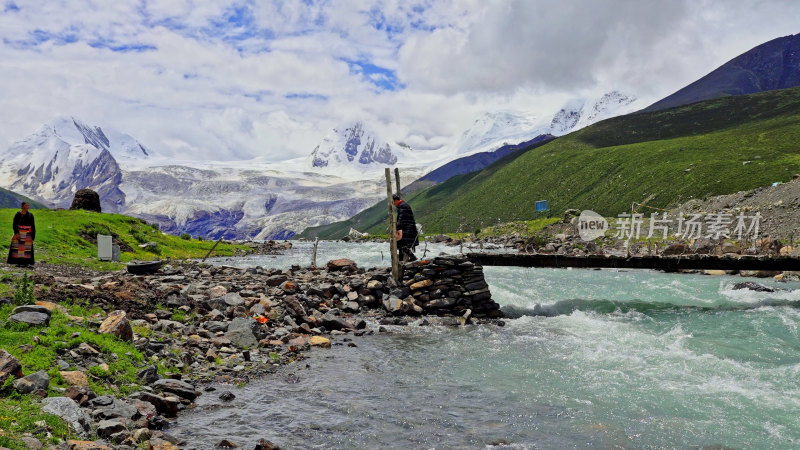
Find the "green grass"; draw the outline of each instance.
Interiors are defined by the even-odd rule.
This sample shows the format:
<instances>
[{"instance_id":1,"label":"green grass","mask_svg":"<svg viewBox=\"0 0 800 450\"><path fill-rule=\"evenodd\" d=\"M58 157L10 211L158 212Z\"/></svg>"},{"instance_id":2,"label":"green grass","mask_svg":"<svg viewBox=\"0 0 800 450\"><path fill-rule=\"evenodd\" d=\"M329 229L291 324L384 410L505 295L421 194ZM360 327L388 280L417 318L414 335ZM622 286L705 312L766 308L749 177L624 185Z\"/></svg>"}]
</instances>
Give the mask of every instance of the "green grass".
<instances>
[{"instance_id":1,"label":"green grass","mask_svg":"<svg viewBox=\"0 0 800 450\"><path fill-rule=\"evenodd\" d=\"M61 353L87 343L100 352L102 358L108 366L107 370L98 366L88 367L89 387L99 395L120 393L126 395L140 389L137 372L150 362L132 343L119 340L112 335L97 334L89 325L89 318L106 317L102 309L78 300L65 306L67 314L57 310L53 312L49 327L29 327L23 324L9 324L7 320L13 309L13 304L0 307L0 322L4 323L0 331L0 346L18 359L22 365L24 376L45 369L50 376L51 395L59 395L51 389L65 386L56 363ZM0 393L0 429L6 435L0 436L0 446L11 448L25 448L19 440L21 433L34 430L34 435L41 440L45 439L44 431L38 433L34 422L42 420L46 421L54 438L66 439L72 437L67 426L58 417L42 414L37 398L20 395L13 390L10 377ZM176 372L177 368L163 361L158 361L159 373ZM142 335L152 335L151 330L137 326L134 331ZM83 319L73 322L67 315ZM35 343L34 337L41 342Z\"/></svg>"},{"instance_id":2,"label":"green grass","mask_svg":"<svg viewBox=\"0 0 800 450\"><path fill-rule=\"evenodd\" d=\"M531 220L502 223L482 229L477 237L489 237L507 235L511 235L528 236L541 230L561 220L557 217L543 218Z\"/></svg>"},{"instance_id":3,"label":"green grass","mask_svg":"<svg viewBox=\"0 0 800 450\"><path fill-rule=\"evenodd\" d=\"M427 233L468 231L493 225L498 222L529 220L534 216L536 200L548 200L552 216L559 216L567 209L590 209L606 216L614 216L630 209L632 203L650 198L648 206L663 208L693 199L732 193L790 180L795 173L800 173L800 87L750 95L722 98L650 113L636 113L607 120L504 159L479 172L454 177L441 184L408 195L406 199L413 209L418 222L423 224ZM308 229L303 236L322 231L328 234L346 232L351 225L363 232L386 232L386 204L381 210L377 205L347 221L330 225L325 229Z\"/></svg>"},{"instance_id":4,"label":"green grass","mask_svg":"<svg viewBox=\"0 0 800 450\"><path fill-rule=\"evenodd\" d=\"M99 394L112 392L111 385L117 385L123 393L133 392L138 382L136 375L138 368L144 361L144 357L131 343L123 342L110 335L99 335L88 329L86 321L73 322L62 312L54 310L49 327L29 327L23 324L8 324L7 319L13 309L12 304L0 308L0 320L4 325L0 332L0 346L18 359L23 367L23 373L27 375L40 370L46 370L50 376L50 387L65 387L56 364L60 351L76 347L85 341L101 352L109 367L107 372L94 368L89 369L90 388ZM0 439L0 446L16 449L26 448L19 440L22 433L31 431L39 440L46 441L46 430L34 424L40 421L46 422L53 438L64 439L74 437L66 424L58 418L41 412L39 400L34 397L16 393L11 386L14 377L10 377L0 395L0 428L4 434ZM93 314L103 313L101 309L75 304L67 308L70 315L87 318ZM114 353L119 357L115 360L111 357ZM35 343L34 338L38 338L41 342ZM81 333L76 337L72 337L74 333Z\"/></svg>"},{"instance_id":5,"label":"green grass","mask_svg":"<svg viewBox=\"0 0 800 450\"><path fill-rule=\"evenodd\" d=\"M22 365L25 375L41 370L47 370L51 377L51 384L63 386L56 363L60 351L77 348L81 343L87 343L103 354L103 358L110 368L109 372L95 378L90 377L90 387L99 394L111 392L110 385L116 385L124 393L133 392L138 382L136 374L145 361L144 356L134 347L132 343L121 341L112 335L96 333L89 328L86 321L73 322L63 313L57 310L52 313L50 325L45 328L28 326L21 324L6 324L0 332L0 346L19 359ZM69 308L70 315L87 318L94 314L103 313L100 309L77 305ZM0 320L4 323L14 307L5 305L0 311ZM40 344L33 344L35 335L41 340ZM116 360L111 354L117 354Z\"/></svg>"},{"instance_id":6,"label":"green grass","mask_svg":"<svg viewBox=\"0 0 800 450\"><path fill-rule=\"evenodd\" d=\"M202 258L213 245L214 241L204 241L163 234L155 227L139 219L122 215L90 212L81 210L71 211L35 210L36 230L35 253L37 262L42 262L84 266L102 270L119 270L127 261L138 260ZM115 243L121 244L120 263L102 262L97 260L96 234L115 235ZM12 231L11 223L16 209L0 210L0 229L8 230L8 238L0 243L1 248L7 253ZM214 251L213 256L232 256L238 251L251 251L248 247L220 243ZM138 244L152 242L157 244L156 249L141 249Z\"/></svg>"},{"instance_id":7,"label":"green grass","mask_svg":"<svg viewBox=\"0 0 800 450\"><path fill-rule=\"evenodd\" d=\"M59 439L64 440L74 438L71 430L68 425L56 416L42 413L38 400L30 396L21 396L16 394L8 397L0 397L0 428L3 434L0 438L0 446L16 450L24 450L28 448L19 439L25 432L31 432L39 441L54 443ZM40 426L42 422L46 423L46 427ZM49 431L51 438L46 437Z\"/></svg>"}]
</instances>

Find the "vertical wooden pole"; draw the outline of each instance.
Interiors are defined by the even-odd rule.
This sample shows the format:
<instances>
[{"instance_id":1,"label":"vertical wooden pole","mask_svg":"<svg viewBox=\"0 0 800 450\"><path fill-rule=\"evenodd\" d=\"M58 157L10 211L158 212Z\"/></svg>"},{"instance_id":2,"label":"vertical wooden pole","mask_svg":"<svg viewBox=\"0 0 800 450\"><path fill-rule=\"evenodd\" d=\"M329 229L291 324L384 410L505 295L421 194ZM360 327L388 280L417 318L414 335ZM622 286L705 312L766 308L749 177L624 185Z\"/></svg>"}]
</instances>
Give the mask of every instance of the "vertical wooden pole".
<instances>
[{"instance_id":1,"label":"vertical wooden pole","mask_svg":"<svg viewBox=\"0 0 800 450\"><path fill-rule=\"evenodd\" d=\"M395 168L394 171L396 186L396 190L395 192L399 195L401 195L401 185L399 172L399 168Z\"/></svg>"},{"instance_id":2,"label":"vertical wooden pole","mask_svg":"<svg viewBox=\"0 0 800 450\"><path fill-rule=\"evenodd\" d=\"M317 257L317 250L319 242L319 238L317 237L316 236L313 246L312 258L311 267L315 269L317 267L316 263Z\"/></svg>"},{"instance_id":3,"label":"vertical wooden pole","mask_svg":"<svg viewBox=\"0 0 800 450\"><path fill-rule=\"evenodd\" d=\"M387 195L388 211L390 223L390 246L392 270L392 275L395 281L399 283L401 281L400 278L399 257L396 236L396 226L392 193L391 170L390 168L386 168L385 173L387 189Z\"/></svg>"}]
</instances>

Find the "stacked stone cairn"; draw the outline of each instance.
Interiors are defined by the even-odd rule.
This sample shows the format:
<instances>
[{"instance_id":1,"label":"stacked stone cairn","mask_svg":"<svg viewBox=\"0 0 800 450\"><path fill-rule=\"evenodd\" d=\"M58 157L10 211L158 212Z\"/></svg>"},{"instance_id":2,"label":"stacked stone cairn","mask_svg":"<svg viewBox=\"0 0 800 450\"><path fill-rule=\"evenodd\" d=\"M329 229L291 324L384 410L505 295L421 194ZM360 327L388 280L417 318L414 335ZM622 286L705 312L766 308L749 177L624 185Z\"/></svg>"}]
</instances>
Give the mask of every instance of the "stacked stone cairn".
<instances>
[{"instance_id":1,"label":"stacked stone cairn","mask_svg":"<svg viewBox=\"0 0 800 450\"><path fill-rule=\"evenodd\" d=\"M389 301L402 299L416 310L427 314L450 315L469 315L477 317L501 318L502 314L497 303L492 300L490 291L484 277L482 266L471 261L465 255L453 255L412 262L404 265L402 286L393 291ZM394 305L390 305L386 308L391 311Z\"/></svg>"}]
</instances>

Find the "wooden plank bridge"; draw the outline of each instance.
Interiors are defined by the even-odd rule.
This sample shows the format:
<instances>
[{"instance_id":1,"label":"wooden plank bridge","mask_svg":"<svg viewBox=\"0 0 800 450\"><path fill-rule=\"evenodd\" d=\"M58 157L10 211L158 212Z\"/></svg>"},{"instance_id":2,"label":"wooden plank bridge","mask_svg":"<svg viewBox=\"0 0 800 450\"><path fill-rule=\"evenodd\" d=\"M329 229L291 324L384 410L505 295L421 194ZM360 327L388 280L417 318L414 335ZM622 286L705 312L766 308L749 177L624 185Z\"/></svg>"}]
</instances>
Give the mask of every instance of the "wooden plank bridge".
<instances>
[{"instance_id":1,"label":"wooden plank bridge","mask_svg":"<svg viewBox=\"0 0 800 450\"><path fill-rule=\"evenodd\" d=\"M529 254L465 253L472 262L486 266L506 266L564 268L570 267L579 268L612 268L649 269L669 271L690 270L742 270L765 271L800 271L800 258L782 256L778 257L756 256L730 257L707 255L657 256L624 256L602 255L573 256L549 254Z\"/></svg>"}]
</instances>

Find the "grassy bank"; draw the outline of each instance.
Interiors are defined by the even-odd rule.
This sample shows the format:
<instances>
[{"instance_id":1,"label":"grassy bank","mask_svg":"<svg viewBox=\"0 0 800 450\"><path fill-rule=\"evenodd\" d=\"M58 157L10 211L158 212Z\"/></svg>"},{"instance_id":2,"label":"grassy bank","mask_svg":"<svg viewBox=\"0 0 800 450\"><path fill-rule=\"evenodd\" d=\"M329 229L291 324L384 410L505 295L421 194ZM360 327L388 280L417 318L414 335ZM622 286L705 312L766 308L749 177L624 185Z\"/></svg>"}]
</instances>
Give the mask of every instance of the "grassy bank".
<instances>
[{"instance_id":1,"label":"grassy bank","mask_svg":"<svg viewBox=\"0 0 800 450\"><path fill-rule=\"evenodd\" d=\"M89 387L100 395L119 391L132 392L138 385L136 374L146 358L130 343L123 342L110 335L101 335L94 332L90 321L105 316L101 311L77 303L53 312L49 327L32 327L22 324L9 323L7 319L16 305L4 305L0 310L0 320L3 324L0 334L0 346L19 360L25 376L41 370L47 371L50 378L49 396L60 396L59 390L67 387L60 373L57 362L61 353L87 343L100 352L101 356L109 361L108 366L96 366L88 369ZM12 387L14 379L12 375L0 389L0 446L15 449L29 448L19 439L27 433L44 442L55 442L59 439L75 438L67 424L57 417L42 412L38 396L18 394ZM2 289L8 292L9 284L1 283ZM9 281L9 276L5 276L2 281Z\"/></svg>"},{"instance_id":2,"label":"grassy bank","mask_svg":"<svg viewBox=\"0 0 800 450\"><path fill-rule=\"evenodd\" d=\"M89 267L102 270L113 270L122 268L124 263L135 260L202 258L213 246L215 242L187 239L161 233L158 228L139 219L123 215L77 211L31 210L35 218L37 231L35 245L36 262L41 262ZM97 260L96 234L112 235L115 243L121 245L120 263L102 262ZM8 235L0 241L0 250L6 256L13 232L12 222L16 209L0 209L0 230L6 230ZM249 247L219 243L214 252L214 256L230 256L240 252L249 252ZM142 249L139 245L152 242L156 245Z\"/></svg>"}]
</instances>

